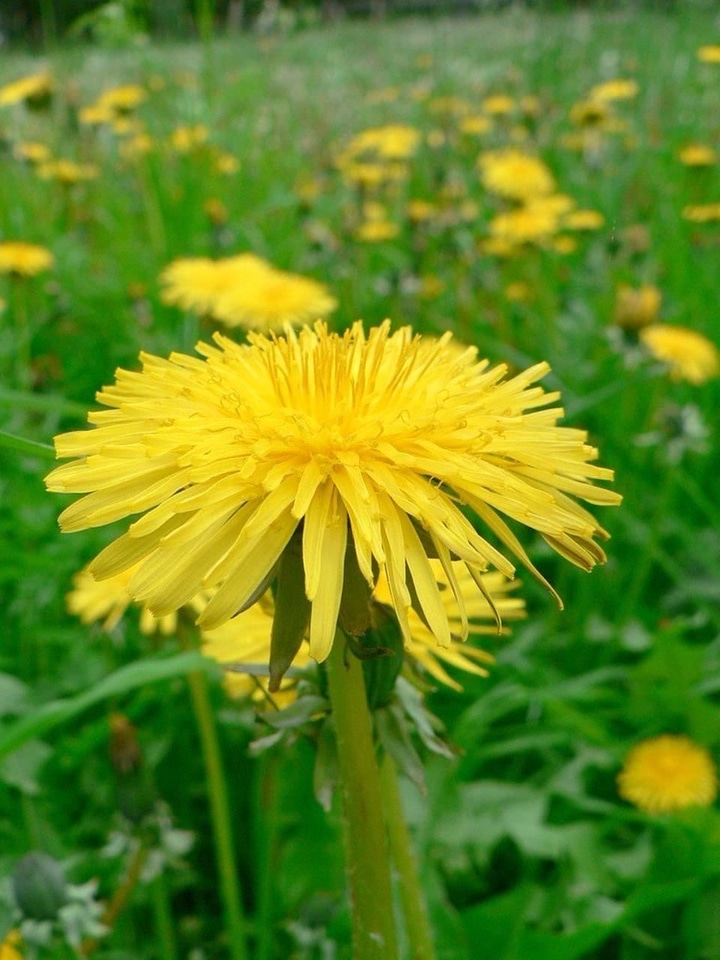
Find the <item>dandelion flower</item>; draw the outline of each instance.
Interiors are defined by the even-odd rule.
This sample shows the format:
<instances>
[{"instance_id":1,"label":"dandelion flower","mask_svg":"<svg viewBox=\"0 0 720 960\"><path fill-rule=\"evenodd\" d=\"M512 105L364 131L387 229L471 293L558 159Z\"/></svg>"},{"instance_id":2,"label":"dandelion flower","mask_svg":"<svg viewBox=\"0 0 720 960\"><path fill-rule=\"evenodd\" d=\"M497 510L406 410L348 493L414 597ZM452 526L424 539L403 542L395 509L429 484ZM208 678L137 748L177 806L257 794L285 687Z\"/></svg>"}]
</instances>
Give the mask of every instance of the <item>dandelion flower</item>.
<instances>
[{"instance_id":1,"label":"dandelion flower","mask_svg":"<svg viewBox=\"0 0 720 960\"><path fill-rule=\"evenodd\" d=\"M67 159L56 159L40 164L37 168L37 175L43 179L54 180L67 186L73 185L80 182L96 179L99 175L99 169L92 164L77 163Z\"/></svg>"},{"instance_id":2,"label":"dandelion flower","mask_svg":"<svg viewBox=\"0 0 720 960\"><path fill-rule=\"evenodd\" d=\"M34 276L51 268L54 263L54 258L51 252L44 247L22 241L6 241L0 243L0 272L17 276Z\"/></svg>"},{"instance_id":3,"label":"dandelion flower","mask_svg":"<svg viewBox=\"0 0 720 960\"><path fill-rule=\"evenodd\" d=\"M19 930L13 929L6 934L4 938L0 943L0 960L23 960L22 954L18 948L21 942L21 936Z\"/></svg>"},{"instance_id":4,"label":"dandelion flower","mask_svg":"<svg viewBox=\"0 0 720 960\"><path fill-rule=\"evenodd\" d=\"M604 103L615 101L631 99L637 96L639 89L637 82L633 80L623 79L613 79L597 85L590 90L589 99Z\"/></svg>"},{"instance_id":5,"label":"dandelion flower","mask_svg":"<svg viewBox=\"0 0 720 960\"><path fill-rule=\"evenodd\" d=\"M207 258L185 258L174 261L161 274L161 282L164 286L162 297L163 301L188 311L212 317L230 327L241 326L252 328L272 329L281 327L285 323L301 323L306 320L323 318L335 309L337 302L323 285L309 278L279 270L261 258L251 253L245 253L215 261Z\"/></svg>"},{"instance_id":6,"label":"dandelion flower","mask_svg":"<svg viewBox=\"0 0 720 960\"><path fill-rule=\"evenodd\" d=\"M112 631L122 619L133 600L128 587L136 567L131 567L112 577L101 581L96 580L87 567L73 577L73 588L66 597L67 611L78 617L83 624L87 625L100 621L103 629L108 632ZM166 636L175 633L177 625L177 618L175 612L156 619L145 605L141 610L140 619L140 629L143 634L150 635L159 632Z\"/></svg>"},{"instance_id":7,"label":"dandelion flower","mask_svg":"<svg viewBox=\"0 0 720 960\"><path fill-rule=\"evenodd\" d=\"M715 44L713 45L704 45L699 48L696 53L697 57L701 62L713 64L720 64L720 45Z\"/></svg>"},{"instance_id":8,"label":"dandelion flower","mask_svg":"<svg viewBox=\"0 0 720 960\"><path fill-rule=\"evenodd\" d=\"M409 326L391 333L389 320L365 333L360 321L342 335L329 333L323 322L275 338L252 332L242 346L216 333L215 345L197 344L203 360L175 353L167 360L143 353L141 372L119 371L114 385L99 392L97 401L110 409L88 414L93 428L56 437L57 456L76 459L51 471L46 484L54 492L86 494L60 514L61 529L70 532L140 516L90 564L93 575L101 580L141 563L128 584L131 595L159 617L173 612L203 589L217 589L198 621L205 630L221 625L258 598L278 572L280 590L286 568L300 571L308 607L310 655L322 662L333 643L346 580L374 585L378 573L385 574L404 638L409 641L408 609L415 603L439 644L449 646L452 632L428 555L439 558L461 611L464 603L450 561L463 562L475 579L490 566L512 579L513 563L483 535L487 531L545 584L503 515L540 533L552 548L586 571L606 558L596 539L608 535L576 498L595 504L616 505L621 497L592 482L612 479L612 471L593 464L597 454L582 430L557 426L563 411L550 405L559 398L535 384L550 369L543 362L508 379L506 366L477 360L473 347L459 352L449 334L434 342L413 336ZM485 529L478 533L460 505L472 509Z\"/></svg>"},{"instance_id":9,"label":"dandelion flower","mask_svg":"<svg viewBox=\"0 0 720 960\"><path fill-rule=\"evenodd\" d=\"M661 307L662 297L661 291L652 284L643 284L638 287L634 287L627 284L620 284L617 289L615 302L614 321L618 326L628 330L636 330L654 323L658 316Z\"/></svg>"},{"instance_id":10,"label":"dandelion flower","mask_svg":"<svg viewBox=\"0 0 720 960\"><path fill-rule=\"evenodd\" d=\"M499 116L506 115L513 112L516 108L516 104L513 98L507 95L501 94L496 94L484 99L481 105L485 113L492 116Z\"/></svg>"},{"instance_id":11,"label":"dandelion flower","mask_svg":"<svg viewBox=\"0 0 720 960\"><path fill-rule=\"evenodd\" d=\"M715 203L692 205L688 205L683 208L682 213L683 218L695 222L700 223L715 222L720 220L720 202Z\"/></svg>"},{"instance_id":12,"label":"dandelion flower","mask_svg":"<svg viewBox=\"0 0 720 960\"><path fill-rule=\"evenodd\" d=\"M483 184L487 190L507 198L522 201L535 197L550 194L555 188L553 177L548 167L538 158L515 148L506 148L481 154L478 161Z\"/></svg>"},{"instance_id":13,"label":"dandelion flower","mask_svg":"<svg viewBox=\"0 0 720 960\"><path fill-rule=\"evenodd\" d=\"M337 302L324 285L308 277L280 270L262 261L262 265L251 268L238 282L226 287L216 301L213 312L215 318L229 327L241 326L250 329L272 330L281 328L285 324L300 324L306 321L325 318L336 308Z\"/></svg>"},{"instance_id":14,"label":"dandelion flower","mask_svg":"<svg viewBox=\"0 0 720 960\"><path fill-rule=\"evenodd\" d=\"M691 143L682 148L679 153L680 162L687 166L696 167L704 167L714 165L717 161L717 154L713 147L706 144L698 143Z\"/></svg>"},{"instance_id":15,"label":"dandelion flower","mask_svg":"<svg viewBox=\"0 0 720 960\"><path fill-rule=\"evenodd\" d=\"M618 789L621 797L647 813L654 814L670 813L692 806L709 806L714 802L717 792L717 771L710 753L686 736L663 735L641 742L629 752L618 778Z\"/></svg>"},{"instance_id":16,"label":"dandelion flower","mask_svg":"<svg viewBox=\"0 0 720 960\"><path fill-rule=\"evenodd\" d=\"M653 324L643 328L640 332L640 338L652 355L657 359L668 365L671 378L675 380L684 380L699 386L720 374L720 352L713 342L696 331L684 327L666 324Z\"/></svg>"},{"instance_id":17,"label":"dandelion flower","mask_svg":"<svg viewBox=\"0 0 720 960\"><path fill-rule=\"evenodd\" d=\"M31 105L44 101L51 95L53 88L53 81L52 76L47 70L20 79L7 84L0 88L0 106L10 106L25 102Z\"/></svg>"},{"instance_id":18,"label":"dandelion flower","mask_svg":"<svg viewBox=\"0 0 720 960\"><path fill-rule=\"evenodd\" d=\"M51 151L45 144L35 141L21 141L14 144L12 151L14 157L19 160L34 164L46 162L51 159Z\"/></svg>"},{"instance_id":19,"label":"dandelion flower","mask_svg":"<svg viewBox=\"0 0 720 960\"><path fill-rule=\"evenodd\" d=\"M198 148L203 146L207 141L209 137L209 132L206 126L199 124L187 126L185 125L177 127L171 134L169 144L173 150L181 154L187 154Z\"/></svg>"}]
</instances>

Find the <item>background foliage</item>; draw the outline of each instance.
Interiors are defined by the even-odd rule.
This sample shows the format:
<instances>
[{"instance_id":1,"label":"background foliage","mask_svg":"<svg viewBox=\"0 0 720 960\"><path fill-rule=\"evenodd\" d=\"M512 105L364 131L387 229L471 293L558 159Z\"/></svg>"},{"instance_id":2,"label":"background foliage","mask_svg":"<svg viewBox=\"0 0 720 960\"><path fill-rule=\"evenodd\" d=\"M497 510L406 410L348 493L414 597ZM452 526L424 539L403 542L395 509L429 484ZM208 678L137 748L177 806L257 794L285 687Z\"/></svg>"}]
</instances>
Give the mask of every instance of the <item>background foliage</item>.
<instances>
[{"instance_id":1,"label":"background foliage","mask_svg":"<svg viewBox=\"0 0 720 960\"><path fill-rule=\"evenodd\" d=\"M517 10L472 19L324 26L301 32L282 30L192 44L57 48L44 62L22 53L2 57L0 83L51 63L60 90L47 114L17 109L2 114L2 235L47 245L57 258L54 271L16 291L5 283L0 352L5 372L13 367L13 311L24 296L32 335L27 387L6 380L0 396L7 432L45 444L60 430L79 428L99 386L111 382L116 366L136 368L138 351L192 350L197 324L160 301L157 275L175 257L253 250L279 266L323 280L340 299L335 326L390 317L433 335L449 328L490 358L520 367L547 358L571 425L588 427L626 502L603 519L612 535L608 565L587 578L534 543L532 556L566 599L563 613L530 581L523 584L531 616L508 637L488 641L498 659L489 679L462 678L464 693L435 689L428 699L455 750L455 759L427 756L427 793L408 785L405 798L410 809L442 960L474 959L478 942L497 959L710 960L720 954L720 820L716 808L653 820L618 800L615 778L628 746L655 733L687 733L716 752L720 745L718 448L714 432L720 380L697 386L677 381L612 325L617 286L653 283L662 291L661 320L690 326L718 342L718 227L684 220L684 206L720 200L718 166L693 171L677 155L690 140L720 146L719 67L698 62L695 50L720 34L717 16L682 9L677 14L569 12L561 17ZM118 843L117 774L109 753L109 715L119 711L135 724L148 769L177 830L192 831L194 843L137 888L97 957L226 957L205 776L185 678L193 665L172 641L147 639L130 616L109 636L79 624L64 607L72 576L106 541L101 531L61 538L56 528L57 500L42 489L50 459L22 444L2 449L0 585L4 620L0 645L0 877L30 848L53 854L77 884L96 877L106 899L121 885L128 862ZM204 664L220 734L244 896L259 959L347 957L347 928L337 826L314 799L314 736L300 733L257 757L248 746L262 732L249 704L229 701L213 664ZM502 125L484 142L457 136L452 117L429 104L460 97L474 105L494 93L539 97L539 112L511 119L551 168L561 190L604 216L603 229L578 237L575 250L531 246L507 260L481 252L494 204L480 189L475 160L480 149L514 134ZM408 181L381 198L399 229L396 237L374 245L354 234L364 197L344 182L333 162L337 149L364 127L399 122L415 125L425 136ZM139 113L155 147L135 161L123 157L120 137L78 127L75 110L115 83L140 83L151 93ZM568 148L569 110L593 85L620 76L638 80L638 98L618 105L623 127L596 154ZM40 179L11 153L20 139L44 141L56 152L99 165L99 178L72 186ZM477 215L418 230L405 213L409 197L454 206L452 193L477 205ZM182 154L166 146L176 127L200 123L208 129L209 144ZM239 171L228 176L216 167L218 149L238 158ZM58 27L83 9L56 6Z\"/></svg>"}]
</instances>

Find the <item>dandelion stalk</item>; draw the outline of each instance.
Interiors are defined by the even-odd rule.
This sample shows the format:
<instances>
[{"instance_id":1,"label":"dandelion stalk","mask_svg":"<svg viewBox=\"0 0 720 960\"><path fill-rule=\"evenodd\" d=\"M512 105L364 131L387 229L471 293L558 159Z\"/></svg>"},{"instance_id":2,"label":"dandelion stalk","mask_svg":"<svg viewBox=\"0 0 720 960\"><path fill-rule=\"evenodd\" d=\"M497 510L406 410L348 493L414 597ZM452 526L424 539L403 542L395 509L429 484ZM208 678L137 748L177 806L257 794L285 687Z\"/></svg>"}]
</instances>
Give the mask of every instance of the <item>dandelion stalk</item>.
<instances>
[{"instance_id":1,"label":"dandelion stalk","mask_svg":"<svg viewBox=\"0 0 720 960\"><path fill-rule=\"evenodd\" d=\"M191 671L187 676L195 718L200 736L211 810L212 827L217 858L221 897L223 902L229 942L229 957L233 960L248 960L246 925L243 909L233 839L228 797L224 775L217 732L205 675L198 671Z\"/></svg>"},{"instance_id":2,"label":"dandelion stalk","mask_svg":"<svg viewBox=\"0 0 720 960\"><path fill-rule=\"evenodd\" d=\"M177 960L178 956L173 926L172 914L165 877L161 872L152 882L152 891L153 909L155 920L155 929L159 945L159 955L162 960Z\"/></svg>"},{"instance_id":3,"label":"dandelion stalk","mask_svg":"<svg viewBox=\"0 0 720 960\"><path fill-rule=\"evenodd\" d=\"M401 899L410 949L410 960L434 960L435 954L426 903L421 887L417 863L401 799L396 764L386 752L380 765L380 779L383 805L393 863L398 876Z\"/></svg>"},{"instance_id":4,"label":"dandelion stalk","mask_svg":"<svg viewBox=\"0 0 720 960\"><path fill-rule=\"evenodd\" d=\"M326 663L329 688L337 739L346 853L346 868L350 892L353 939L353 960L395 960L397 953L390 874L389 853L383 811L383 801L373 739L371 717L367 702L361 662L351 655L345 662L345 637L338 631Z\"/></svg>"}]
</instances>

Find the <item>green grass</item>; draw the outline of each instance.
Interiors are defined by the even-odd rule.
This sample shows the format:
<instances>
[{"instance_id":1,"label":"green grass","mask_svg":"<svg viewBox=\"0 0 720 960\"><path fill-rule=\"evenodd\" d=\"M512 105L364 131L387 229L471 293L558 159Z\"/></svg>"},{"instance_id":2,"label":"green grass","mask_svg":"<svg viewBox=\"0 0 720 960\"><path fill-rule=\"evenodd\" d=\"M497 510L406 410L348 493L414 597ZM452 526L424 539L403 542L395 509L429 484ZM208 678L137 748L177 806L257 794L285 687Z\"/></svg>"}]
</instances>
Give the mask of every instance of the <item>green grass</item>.
<instances>
[{"instance_id":1,"label":"green grass","mask_svg":"<svg viewBox=\"0 0 720 960\"><path fill-rule=\"evenodd\" d=\"M99 387L111 382L117 366L136 368L138 352L187 351L210 331L159 300L158 274L173 258L252 250L281 267L322 280L339 298L334 325L391 318L433 335L449 328L492 360L520 367L545 359L553 365L548 387L561 389L569 425L587 428L625 499L621 509L599 512L611 535L608 563L588 577L532 541L532 557L565 598L562 612L525 576L529 618L508 637L487 640L498 659L489 679L463 678L464 694L439 688L428 698L458 756L426 759L427 794L406 790L440 960L499 960L707 960L720 954L717 914L720 873L720 821L716 808L651 819L619 800L614 780L627 749L643 737L685 732L715 752L720 748L720 515L715 490L719 464L715 429L720 379L698 386L672 380L640 350L610 333L617 285L651 282L662 290L661 321L689 326L719 343L718 227L682 219L687 204L720 201L719 167L697 172L680 165L677 150L691 140L720 146L720 67L698 63L695 49L720 38L720 22L709 14L510 12L473 18L338 24L283 36L216 38L210 63L199 45L58 49L51 62L60 91L50 114L14 109L0 113L0 238L43 243L56 255L55 270L20 286L0 277L0 355L4 430L18 439L1 447L0 572L3 618L0 646L0 750L13 748L0 765L0 877L34 846L63 860L74 883L97 877L105 900L120 886L127 859L103 851L118 814L113 768L108 756L108 714L119 710L133 720L156 786L178 829L194 831L194 847L166 864L160 884L138 883L111 934L93 955L110 960L180 956L227 957L206 776L177 645L142 637L131 615L111 635L81 625L64 609L73 574L109 540L107 530L62 537L55 526L61 498L45 493L42 479L52 463L43 447L61 430L79 429ZM317 733L311 725L258 758L247 750L260 729L250 707L226 699L216 670L209 672L229 795L240 884L256 959L350 957L338 822L312 796ZM534 248L509 261L484 255L476 247L497 204L481 189L474 163L479 149L508 140L508 133L419 149L410 181L384 199L403 227L397 240L371 246L356 241L349 227L359 202L332 164L337 148L365 127L400 121L430 132L443 124L412 91L423 85L435 96L537 95L541 107L526 141L549 163L560 190L606 218L602 230L580 236L573 254ZM138 112L159 146L137 165L122 163L113 136L77 128L74 109L115 83L142 83L152 92ZM595 164L562 145L570 107L602 79L636 78L639 97L616 105L627 134L612 136ZM426 234L421 245L402 215L407 197L433 199L441 180L459 182L480 208L477 219ZM99 164L101 177L66 191L11 158L11 144L39 138L59 154ZM211 144L237 156L241 170L230 177L216 172L209 150L181 157L160 146L177 124L205 123ZM0 63L0 85L39 67L38 58L9 52ZM677 410L698 418L708 436L680 453ZM24 311L30 324L30 363L18 363L16 324ZM321 190L310 211L297 200L296 184L317 177ZM227 222L213 227L202 207L212 197L225 204ZM443 289L432 299L417 295L418 276L437 277ZM504 290L520 280L531 290L528 303L511 303ZM624 238L638 224L647 231L647 248L634 251ZM371 93L397 87L397 98L374 103ZM68 956L57 942L39 956Z\"/></svg>"}]
</instances>

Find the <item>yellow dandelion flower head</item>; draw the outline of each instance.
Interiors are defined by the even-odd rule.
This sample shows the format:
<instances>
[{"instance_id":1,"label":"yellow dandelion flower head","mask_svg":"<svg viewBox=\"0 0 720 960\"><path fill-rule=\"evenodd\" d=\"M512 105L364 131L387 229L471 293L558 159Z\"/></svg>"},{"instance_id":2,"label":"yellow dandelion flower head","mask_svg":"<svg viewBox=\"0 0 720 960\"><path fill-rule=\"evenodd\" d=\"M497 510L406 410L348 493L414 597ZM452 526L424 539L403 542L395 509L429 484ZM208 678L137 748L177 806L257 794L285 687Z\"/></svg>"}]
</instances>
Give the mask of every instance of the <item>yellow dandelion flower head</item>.
<instances>
[{"instance_id":1,"label":"yellow dandelion flower head","mask_svg":"<svg viewBox=\"0 0 720 960\"><path fill-rule=\"evenodd\" d=\"M602 228L605 223L605 218L600 212L589 209L579 209L570 211L563 219L562 224L564 229L580 231L593 231Z\"/></svg>"},{"instance_id":2,"label":"yellow dandelion flower head","mask_svg":"<svg viewBox=\"0 0 720 960\"><path fill-rule=\"evenodd\" d=\"M44 247L22 241L5 241L0 243L0 273L12 274L19 276L34 276L51 268L54 264L54 255Z\"/></svg>"},{"instance_id":3,"label":"yellow dandelion flower head","mask_svg":"<svg viewBox=\"0 0 720 960\"><path fill-rule=\"evenodd\" d=\"M533 243L542 243L552 236L559 227L559 218L555 211L551 208L530 203L509 211L498 214L490 221L488 227L491 238L514 246Z\"/></svg>"},{"instance_id":4,"label":"yellow dandelion flower head","mask_svg":"<svg viewBox=\"0 0 720 960\"><path fill-rule=\"evenodd\" d=\"M606 102L596 99L586 99L573 104L570 110L569 115L571 122L580 127L604 127L611 118L611 113L610 108Z\"/></svg>"},{"instance_id":5,"label":"yellow dandelion flower head","mask_svg":"<svg viewBox=\"0 0 720 960\"><path fill-rule=\"evenodd\" d=\"M709 145L700 143L691 143L682 148L678 155L681 163L687 166L697 167L701 167L714 165L717 161L717 154L714 148Z\"/></svg>"},{"instance_id":6,"label":"yellow dandelion flower head","mask_svg":"<svg viewBox=\"0 0 720 960\"><path fill-rule=\"evenodd\" d=\"M436 680L459 691L462 686L446 672L445 664L476 675L487 676L487 667L494 659L491 654L469 642L462 642L460 638L492 634L497 636L496 613L505 621L519 619L525 617L525 605L522 599L510 596L508 592L515 586L501 574L494 572L479 575L479 583L463 563L451 563L449 573L457 579L453 589L441 562L431 558L430 564L446 614L451 633L450 646L440 646L431 631L415 610L410 610L408 616L410 636L405 653ZM376 602L392 606L392 593L387 576L383 574L378 580L373 595ZM461 610L456 599L456 590L460 593L463 603Z\"/></svg>"},{"instance_id":7,"label":"yellow dandelion flower head","mask_svg":"<svg viewBox=\"0 0 720 960\"><path fill-rule=\"evenodd\" d=\"M407 215L410 220L416 222L425 222L433 219L437 214L437 207L432 203L426 200L420 199L413 199L408 201L406 209Z\"/></svg>"},{"instance_id":8,"label":"yellow dandelion flower head","mask_svg":"<svg viewBox=\"0 0 720 960\"><path fill-rule=\"evenodd\" d=\"M631 99L637 96L639 91L639 87L636 81L631 79L622 79L618 78L601 83L593 87L589 94L589 98L603 103Z\"/></svg>"},{"instance_id":9,"label":"yellow dandelion flower head","mask_svg":"<svg viewBox=\"0 0 720 960\"><path fill-rule=\"evenodd\" d=\"M53 470L45 480L50 491L85 494L61 513L60 526L67 533L137 516L126 532L102 551L89 567L97 580L113 576L138 563L128 589L159 618L178 609L203 589L217 589L198 621L204 630L220 626L253 601L270 580L287 548L300 553L308 603L310 655L324 661L333 643L343 590L346 553L370 586L380 571L388 577L393 604L406 640L411 636L406 615L415 598L437 642L449 647L452 633L427 552L439 557L461 610L463 597L450 572L452 560L464 563L473 575L492 567L512 579L514 565L474 527L460 506L470 507L488 532L545 584L504 517L537 531L555 551L587 570L606 559L596 539L608 536L577 499L604 505L618 504L620 496L592 482L612 479L612 471L593 464L597 454L582 430L557 426L563 410L550 405L559 398L535 384L549 369L544 362L507 379L507 367L477 360L474 348L458 351L449 334L430 342L385 322L366 333L359 321L342 335L330 333L322 321L281 337L250 333L246 345L215 334L215 344L198 343L201 359L174 353L167 359L143 354L141 372L118 371L115 384L99 392L98 402L109 409L88 414L93 428L56 437L57 456L74 460Z\"/></svg>"},{"instance_id":10,"label":"yellow dandelion flower head","mask_svg":"<svg viewBox=\"0 0 720 960\"><path fill-rule=\"evenodd\" d=\"M39 164L37 168L37 175L43 179L54 180L65 185L72 185L97 178L100 170L93 164L78 163L74 161L60 158Z\"/></svg>"},{"instance_id":11,"label":"yellow dandelion flower head","mask_svg":"<svg viewBox=\"0 0 720 960\"><path fill-rule=\"evenodd\" d=\"M237 173L240 169L240 161L233 155L227 151L219 150L213 154L213 164L216 171L225 176L231 176Z\"/></svg>"},{"instance_id":12,"label":"yellow dandelion flower head","mask_svg":"<svg viewBox=\"0 0 720 960\"><path fill-rule=\"evenodd\" d=\"M340 165L351 160L373 160L388 161L407 160L414 154L421 140L421 133L416 127L400 124L390 124L380 127L368 128L355 136L341 153L339 160Z\"/></svg>"},{"instance_id":13,"label":"yellow dandelion flower head","mask_svg":"<svg viewBox=\"0 0 720 960\"><path fill-rule=\"evenodd\" d=\"M670 813L692 806L709 806L714 802L717 792L717 769L709 752L688 737L675 735L663 735L641 742L630 751L618 776L618 788L620 796L645 812L652 814Z\"/></svg>"},{"instance_id":14,"label":"yellow dandelion flower head","mask_svg":"<svg viewBox=\"0 0 720 960\"><path fill-rule=\"evenodd\" d=\"M132 567L104 580L97 580L86 566L73 577L73 589L67 594L66 603L68 611L79 618L82 623L86 625L101 622L102 629L109 632L115 628L133 603L133 599L128 588L136 567ZM171 635L176 631L177 619L175 611L157 619L147 608L143 606L140 617L140 629L143 634L150 635L159 632L164 635Z\"/></svg>"},{"instance_id":15,"label":"yellow dandelion flower head","mask_svg":"<svg viewBox=\"0 0 720 960\"><path fill-rule=\"evenodd\" d=\"M492 121L488 116L481 114L472 114L461 119L459 127L461 132L468 135L475 135L479 136L488 132L492 127Z\"/></svg>"},{"instance_id":16,"label":"yellow dandelion flower head","mask_svg":"<svg viewBox=\"0 0 720 960\"><path fill-rule=\"evenodd\" d=\"M720 374L720 352L714 343L701 334L691 329L680 326L665 324L653 324L640 330L640 339L655 358L668 365L670 377L675 380L684 380L696 385L701 385Z\"/></svg>"},{"instance_id":17,"label":"yellow dandelion flower head","mask_svg":"<svg viewBox=\"0 0 720 960\"><path fill-rule=\"evenodd\" d=\"M720 202L706 204L688 205L682 209L682 214L683 218L694 222L700 223L715 222L720 220Z\"/></svg>"},{"instance_id":18,"label":"yellow dandelion flower head","mask_svg":"<svg viewBox=\"0 0 720 960\"><path fill-rule=\"evenodd\" d=\"M256 272L264 272L269 265L251 252L217 260L203 257L177 259L167 266L160 275L160 282L164 289L160 295L163 302L200 315L213 316L220 296L233 287L242 284L246 277Z\"/></svg>"},{"instance_id":19,"label":"yellow dandelion flower head","mask_svg":"<svg viewBox=\"0 0 720 960\"><path fill-rule=\"evenodd\" d=\"M508 95L500 94L495 94L484 99L481 104L483 111L490 116L502 116L512 113L516 108L516 101Z\"/></svg>"},{"instance_id":20,"label":"yellow dandelion flower head","mask_svg":"<svg viewBox=\"0 0 720 960\"><path fill-rule=\"evenodd\" d=\"M13 929L7 933L0 945L0 960L23 960L22 952L18 949L21 943L21 935L19 930Z\"/></svg>"},{"instance_id":21,"label":"yellow dandelion flower head","mask_svg":"<svg viewBox=\"0 0 720 960\"><path fill-rule=\"evenodd\" d=\"M625 284L620 284L617 289L615 302L614 323L626 329L637 329L654 323L658 317L662 300L662 292L652 284L645 284L635 287Z\"/></svg>"},{"instance_id":22,"label":"yellow dandelion flower head","mask_svg":"<svg viewBox=\"0 0 720 960\"><path fill-rule=\"evenodd\" d=\"M51 152L49 147L41 142L33 141L21 141L14 144L12 149L13 155L16 159L34 164L46 162L50 160L51 156Z\"/></svg>"},{"instance_id":23,"label":"yellow dandelion flower head","mask_svg":"<svg viewBox=\"0 0 720 960\"><path fill-rule=\"evenodd\" d=\"M712 64L720 64L720 44L713 44L711 45L704 45L699 48L696 53L698 59L702 62Z\"/></svg>"},{"instance_id":24,"label":"yellow dandelion flower head","mask_svg":"<svg viewBox=\"0 0 720 960\"><path fill-rule=\"evenodd\" d=\"M93 126L110 125L116 118L116 113L108 106L101 106L96 103L81 108L78 112L78 119L79 123L85 126Z\"/></svg>"},{"instance_id":25,"label":"yellow dandelion flower head","mask_svg":"<svg viewBox=\"0 0 720 960\"><path fill-rule=\"evenodd\" d=\"M171 148L177 152L182 154L189 153L203 146L208 140L209 136L209 132L207 127L201 124L194 125L183 125L176 128L171 134L169 141Z\"/></svg>"},{"instance_id":26,"label":"yellow dandelion flower head","mask_svg":"<svg viewBox=\"0 0 720 960\"><path fill-rule=\"evenodd\" d=\"M396 238L400 232L400 226L396 223L388 219L378 219L374 218L365 220L358 225L354 233L355 238L366 243L379 243Z\"/></svg>"},{"instance_id":27,"label":"yellow dandelion flower head","mask_svg":"<svg viewBox=\"0 0 720 960\"><path fill-rule=\"evenodd\" d=\"M94 105L100 110L107 110L114 114L125 113L135 110L147 97L147 91L141 86L137 84L124 84L106 90L97 97Z\"/></svg>"},{"instance_id":28,"label":"yellow dandelion flower head","mask_svg":"<svg viewBox=\"0 0 720 960\"><path fill-rule=\"evenodd\" d=\"M305 321L326 318L337 306L337 302L324 285L310 278L281 270L251 255L244 255L244 265L238 268L233 282L227 286L218 297L212 311L215 318L229 327L241 326L250 329L275 330L287 324L299 325Z\"/></svg>"},{"instance_id":29,"label":"yellow dandelion flower head","mask_svg":"<svg viewBox=\"0 0 720 960\"><path fill-rule=\"evenodd\" d=\"M515 148L506 148L498 150L485 152L479 156L478 163L483 184L488 191L512 199L523 200L552 193L556 187L550 170L544 162L537 157Z\"/></svg>"},{"instance_id":30,"label":"yellow dandelion flower head","mask_svg":"<svg viewBox=\"0 0 720 960\"><path fill-rule=\"evenodd\" d=\"M25 102L31 102L43 100L52 94L54 83L51 73L47 71L42 71L22 78L0 87L0 106L10 106Z\"/></svg>"}]
</instances>

